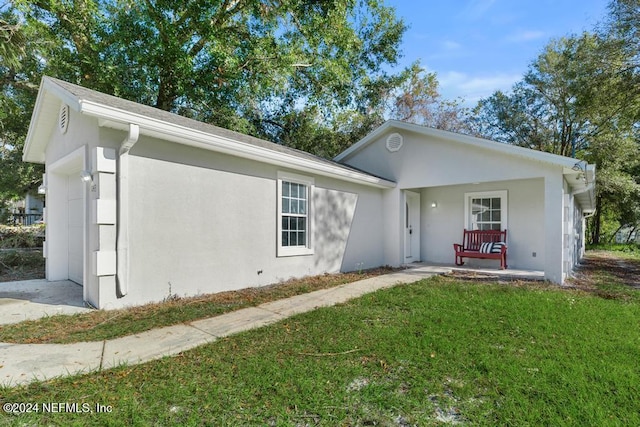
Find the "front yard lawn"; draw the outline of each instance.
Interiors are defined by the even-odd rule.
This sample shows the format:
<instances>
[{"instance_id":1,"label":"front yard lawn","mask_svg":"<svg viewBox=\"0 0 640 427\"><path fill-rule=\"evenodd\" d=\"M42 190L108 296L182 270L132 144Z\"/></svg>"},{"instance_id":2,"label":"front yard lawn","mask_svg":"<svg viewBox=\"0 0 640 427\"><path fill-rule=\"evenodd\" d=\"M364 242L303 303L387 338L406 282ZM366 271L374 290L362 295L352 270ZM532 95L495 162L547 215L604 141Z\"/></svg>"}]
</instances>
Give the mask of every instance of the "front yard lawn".
<instances>
[{"instance_id":1,"label":"front yard lawn","mask_svg":"<svg viewBox=\"0 0 640 427\"><path fill-rule=\"evenodd\" d=\"M70 408L91 408L90 412L3 414L0 420L13 425L219 425L329 426L340 425L422 426L460 423L464 425L598 425L640 425L640 300L633 289L622 288L623 282L585 271L594 280L582 289L562 289L548 284L471 282L449 277L438 277L381 291L338 306L302 314L261 329L250 331L163 360L0 391L0 402L67 403ZM97 404L110 411L96 412ZM636 267L638 259L626 259Z\"/></svg>"}]
</instances>

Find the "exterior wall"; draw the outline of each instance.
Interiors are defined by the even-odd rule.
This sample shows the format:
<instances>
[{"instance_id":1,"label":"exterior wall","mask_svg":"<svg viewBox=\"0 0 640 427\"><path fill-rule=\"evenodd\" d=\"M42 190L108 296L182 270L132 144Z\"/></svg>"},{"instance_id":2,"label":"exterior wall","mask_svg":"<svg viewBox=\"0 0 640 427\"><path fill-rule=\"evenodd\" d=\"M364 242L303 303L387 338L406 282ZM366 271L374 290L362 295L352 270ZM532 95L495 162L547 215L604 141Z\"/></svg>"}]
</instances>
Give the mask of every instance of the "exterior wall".
<instances>
[{"instance_id":1,"label":"exterior wall","mask_svg":"<svg viewBox=\"0 0 640 427\"><path fill-rule=\"evenodd\" d=\"M382 237L371 230L382 230L382 190L316 176L311 209L313 255L276 257L277 186L277 167L148 138L142 137L131 151L129 184L131 207L129 250L129 293L124 298L110 300L106 308L157 301L173 296L195 295L269 284L295 277L376 267L384 264Z\"/></svg>"},{"instance_id":2,"label":"exterior wall","mask_svg":"<svg viewBox=\"0 0 640 427\"><path fill-rule=\"evenodd\" d=\"M461 243L465 226L464 198L466 193L482 191L506 190L508 194L508 214L507 235L508 245L507 260L509 268L536 270L543 270L545 257L544 232L544 181L540 179L529 179L488 183L422 188L422 214L421 229L422 243L421 252L423 261L428 262L452 264L454 259L453 243ZM496 260L467 259L465 265L496 267ZM430 207L433 202L438 205L434 208Z\"/></svg>"},{"instance_id":3,"label":"exterior wall","mask_svg":"<svg viewBox=\"0 0 640 427\"><path fill-rule=\"evenodd\" d=\"M548 279L559 283L563 280L562 257L563 197L564 193L561 167L517 156L434 137L404 131L399 131L404 139L401 149L395 152L387 151L386 140L389 133L384 134L361 150L351 154L343 162L398 183L398 189L386 191L391 195L404 189L421 192L422 211L421 232L421 253L423 261L451 264L454 259L452 243L460 242L464 225L464 193L498 190L508 190L508 264L510 268L544 270ZM398 265L398 254L402 254L402 222L396 220L396 210L403 205L396 196L386 196L385 201L385 259L388 264ZM488 260L468 260L471 265L495 265ZM439 206L430 208L433 201Z\"/></svg>"},{"instance_id":4,"label":"exterior wall","mask_svg":"<svg viewBox=\"0 0 640 427\"><path fill-rule=\"evenodd\" d=\"M462 184L504 181L508 179L527 179L562 174L561 168L523 158L448 140L402 131L404 142L402 148L396 152L389 152L385 147L387 134L383 135L363 149L353 154L342 162L368 172L396 182L400 188L407 189Z\"/></svg>"},{"instance_id":5,"label":"exterior wall","mask_svg":"<svg viewBox=\"0 0 640 427\"><path fill-rule=\"evenodd\" d=\"M99 136L97 121L79 114L71 110L69 114L69 123L66 133L61 133L55 126L51 130L45 156L46 207L44 211L44 220L47 225L45 233L44 253L46 258L46 279L51 280L69 280L69 230L68 226L70 218L81 216L80 220L83 224L83 240L81 252L82 260L76 260L83 265L83 272L84 298L91 303L93 299L88 281L89 266L90 258L87 254L88 242L88 228L90 212L87 205L89 187L85 186L79 187L82 194L82 201L79 205L78 212L69 212L68 201L68 190L69 180L80 179L80 171L88 168L88 153L91 145L97 144Z\"/></svg>"}]
</instances>

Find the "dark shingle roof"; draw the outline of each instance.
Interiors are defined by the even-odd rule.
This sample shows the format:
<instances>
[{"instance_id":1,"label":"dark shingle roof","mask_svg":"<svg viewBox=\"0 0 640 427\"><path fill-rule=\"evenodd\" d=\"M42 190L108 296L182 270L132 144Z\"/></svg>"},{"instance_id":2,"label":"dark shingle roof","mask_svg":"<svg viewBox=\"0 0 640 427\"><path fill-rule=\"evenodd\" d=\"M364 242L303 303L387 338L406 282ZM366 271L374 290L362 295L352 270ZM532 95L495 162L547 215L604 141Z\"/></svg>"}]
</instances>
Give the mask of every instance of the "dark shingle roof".
<instances>
[{"instance_id":1,"label":"dark shingle roof","mask_svg":"<svg viewBox=\"0 0 640 427\"><path fill-rule=\"evenodd\" d=\"M61 80L49 77L47 78L73 95L81 101L85 100L127 112L198 131L215 136L226 138L265 149L304 159L322 163L347 170L366 174L374 177L376 176L358 169L299 150L233 131L185 117L156 108L106 94Z\"/></svg>"}]
</instances>

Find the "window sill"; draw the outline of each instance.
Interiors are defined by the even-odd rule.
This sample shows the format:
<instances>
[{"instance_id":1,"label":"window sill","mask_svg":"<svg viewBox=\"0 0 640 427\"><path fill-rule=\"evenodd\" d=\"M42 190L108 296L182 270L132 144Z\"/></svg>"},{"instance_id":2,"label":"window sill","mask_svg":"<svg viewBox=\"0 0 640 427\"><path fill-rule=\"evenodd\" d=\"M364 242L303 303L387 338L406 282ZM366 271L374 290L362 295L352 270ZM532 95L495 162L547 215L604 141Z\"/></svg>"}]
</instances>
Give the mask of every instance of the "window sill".
<instances>
[{"instance_id":1,"label":"window sill","mask_svg":"<svg viewBox=\"0 0 640 427\"><path fill-rule=\"evenodd\" d=\"M312 248L302 247L279 247L277 251L277 257L305 256L312 255L314 254L314 250Z\"/></svg>"}]
</instances>

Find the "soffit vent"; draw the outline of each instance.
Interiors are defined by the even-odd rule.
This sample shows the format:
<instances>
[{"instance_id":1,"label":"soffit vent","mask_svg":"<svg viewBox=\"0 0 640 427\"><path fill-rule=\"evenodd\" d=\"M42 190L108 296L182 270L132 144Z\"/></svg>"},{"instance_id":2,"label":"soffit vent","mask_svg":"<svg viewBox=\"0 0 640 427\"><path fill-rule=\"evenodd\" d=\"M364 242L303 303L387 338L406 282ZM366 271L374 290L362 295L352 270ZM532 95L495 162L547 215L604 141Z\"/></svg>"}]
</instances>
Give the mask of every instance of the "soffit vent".
<instances>
[{"instance_id":1,"label":"soffit vent","mask_svg":"<svg viewBox=\"0 0 640 427\"><path fill-rule=\"evenodd\" d=\"M59 114L58 127L61 134L65 134L66 133L68 129L69 115L69 106L66 104L62 104L60 108Z\"/></svg>"},{"instance_id":2,"label":"soffit vent","mask_svg":"<svg viewBox=\"0 0 640 427\"><path fill-rule=\"evenodd\" d=\"M386 148L391 152L395 152L399 151L403 144L403 136L397 133L392 133L394 134L389 135L386 141Z\"/></svg>"}]
</instances>

